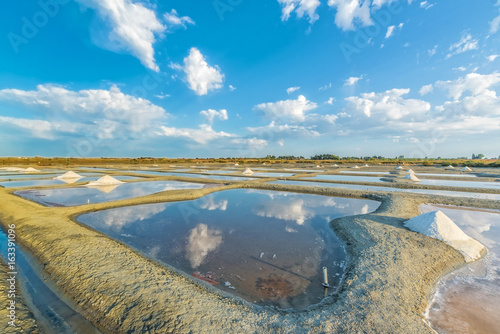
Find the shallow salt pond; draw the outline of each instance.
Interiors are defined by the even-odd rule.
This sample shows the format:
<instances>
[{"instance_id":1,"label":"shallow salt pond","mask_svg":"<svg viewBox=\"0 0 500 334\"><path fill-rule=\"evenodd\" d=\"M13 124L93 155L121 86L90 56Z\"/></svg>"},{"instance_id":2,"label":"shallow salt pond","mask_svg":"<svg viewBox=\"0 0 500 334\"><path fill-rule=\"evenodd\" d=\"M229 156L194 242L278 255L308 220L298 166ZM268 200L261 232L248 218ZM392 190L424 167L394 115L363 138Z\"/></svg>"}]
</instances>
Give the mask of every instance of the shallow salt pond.
<instances>
[{"instance_id":1,"label":"shallow salt pond","mask_svg":"<svg viewBox=\"0 0 500 334\"><path fill-rule=\"evenodd\" d=\"M500 182L479 182L475 181L443 180L421 179L417 184L432 185L444 186L461 187L486 188L491 188L500 190ZM419 173L415 175L419 178Z\"/></svg>"},{"instance_id":2,"label":"shallow salt pond","mask_svg":"<svg viewBox=\"0 0 500 334\"><path fill-rule=\"evenodd\" d=\"M23 187L44 186L58 185L69 184L79 182L86 182L95 181L100 177L85 177L78 179L43 179L20 181L0 182L0 186L7 188ZM130 180L137 180L137 177L125 176L115 176L113 177L121 181Z\"/></svg>"},{"instance_id":3,"label":"shallow salt pond","mask_svg":"<svg viewBox=\"0 0 500 334\"><path fill-rule=\"evenodd\" d=\"M391 173L390 172L386 172L366 171L340 171L339 173L359 174L382 174L386 175Z\"/></svg>"},{"instance_id":4,"label":"shallow salt pond","mask_svg":"<svg viewBox=\"0 0 500 334\"><path fill-rule=\"evenodd\" d=\"M129 245L150 257L207 282L222 290L257 304L299 309L318 303L324 296L325 292L322 286L322 267L327 267L331 293L339 286L346 264L346 255L343 245L329 227L329 221L338 217L373 212L381 203L373 201L304 194L238 189L218 192L197 200L126 207L85 214L78 217L78 221Z\"/></svg>"},{"instance_id":5,"label":"shallow salt pond","mask_svg":"<svg viewBox=\"0 0 500 334\"><path fill-rule=\"evenodd\" d=\"M90 187L82 186L71 188L45 189L41 190L28 190L16 191L15 194L27 199L35 201L47 206L75 206L89 203L91 204L133 198L148 195L168 190L189 189L198 189L207 186L203 184L175 181L153 181L149 182L145 182L123 183L122 184L96 187Z\"/></svg>"},{"instance_id":6,"label":"shallow salt pond","mask_svg":"<svg viewBox=\"0 0 500 334\"><path fill-rule=\"evenodd\" d=\"M186 177L199 178L219 180L236 181L241 181L250 180L253 178L243 177L234 176L216 175L208 175L196 173L173 173L165 172L145 171L132 171L132 172L140 174L152 175L163 176L173 176Z\"/></svg>"},{"instance_id":7,"label":"shallow salt pond","mask_svg":"<svg viewBox=\"0 0 500 334\"><path fill-rule=\"evenodd\" d=\"M383 182L379 177L361 176L336 175L316 175L318 176L307 178L310 179L318 180L337 181L343 181L362 182Z\"/></svg>"},{"instance_id":8,"label":"shallow salt pond","mask_svg":"<svg viewBox=\"0 0 500 334\"><path fill-rule=\"evenodd\" d=\"M466 174L442 174L424 173L418 173L418 175L427 176L431 176L448 177L476 177L478 176L474 174L470 174L464 173Z\"/></svg>"},{"instance_id":9,"label":"shallow salt pond","mask_svg":"<svg viewBox=\"0 0 500 334\"><path fill-rule=\"evenodd\" d=\"M274 184L295 185L302 186L331 187L348 189L359 190L374 191L397 192L406 192L426 194L435 195L439 195L455 197L461 197L486 199L500 200L500 194L478 193L462 192L441 190L419 189L408 189L388 187L382 187L363 185L341 184L320 182L296 181L281 180L268 183Z\"/></svg>"},{"instance_id":10,"label":"shallow salt pond","mask_svg":"<svg viewBox=\"0 0 500 334\"><path fill-rule=\"evenodd\" d=\"M441 279L426 313L427 318L433 329L443 334L448 333L460 334L471 333L500 333L500 211L491 211L476 209L426 205L421 205L422 214L431 211L440 210L453 220L466 234L479 241L487 247L488 252L485 258L469 264Z\"/></svg>"}]
</instances>

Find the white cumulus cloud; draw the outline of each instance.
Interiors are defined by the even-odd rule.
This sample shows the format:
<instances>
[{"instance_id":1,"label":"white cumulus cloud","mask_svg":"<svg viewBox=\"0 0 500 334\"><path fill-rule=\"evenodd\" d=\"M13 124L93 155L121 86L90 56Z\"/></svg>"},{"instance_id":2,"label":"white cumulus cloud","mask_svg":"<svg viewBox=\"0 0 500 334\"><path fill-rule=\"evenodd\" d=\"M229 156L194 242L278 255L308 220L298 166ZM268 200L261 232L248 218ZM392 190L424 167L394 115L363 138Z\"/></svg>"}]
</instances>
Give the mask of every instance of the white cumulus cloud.
<instances>
[{"instance_id":1,"label":"white cumulus cloud","mask_svg":"<svg viewBox=\"0 0 500 334\"><path fill-rule=\"evenodd\" d=\"M359 76L361 77L351 77L346 80L345 79L344 86L352 86L356 84L356 83L362 79L363 79L363 75Z\"/></svg>"},{"instance_id":2,"label":"white cumulus cloud","mask_svg":"<svg viewBox=\"0 0 500 334\"><path fill-rule=\"evenodd\" d=\"M267 103L263 103L255 106L253 110L259 110L263 112L268 118L275 119L289 119L292 121L304 121L306 113L311 110L317 108L317 104L306 99L306 96L301 95L295 100L286 100L274 102Z\"/></svg>"},{"instance_id":3,"label":"white cumulus cloud","mask_svg":"<svg viewBox=\"0 0 500 334\"><path fill-rule=\"evenodd\" d=\"M195 25L195 23L190 17L186 16L184 16L180 17L175 9L172 9L170 13L168 13L168 12L164 14L164 19L166 22L169 29L179 27L183 27L181 28L187 29L187 25Z\"/></svg>"},{"instance_id":4,"label":"white cumulus cloud","mask_svg":"<svg viewBox=\"0 0 500 334\"><path fill-rule=\"evenodd\" d=\"M23 104L27 107L38 112L38 116L48 119L55 119L59 122L63 121L81 124L78 126L96 131L99 138L104 139L131 137L144 137L151 128L158 127L161 122L165 121L168 115L164 109L144 99L124 94L117 86L113 86L108 90L96 89L72 91L60 86L46 84L48 85L38 85L36 90L26 91L15 89L8 89L0 90L0 100L8 100Z\"/></svg>"},{"instance_id":5,"label":"white cumulus cloud","mask_svg":"<svg viewBox=\"0 0 500 334\"><path fill-rule=\"evenodd\" d=\"M106 48L116 52L128 52L140 60L143 65L150 69L158 72L159 68L156 63L154 55L155 53L153 45L156 40L156 36L160 35L165 32L166 28L158 18L153 10L146 8L143 4L126 0L76 0L81 4L97 11L99 15L109 29L106 36L100 36L98 44Z\"/></svg>"},{"instance_id":6,"label":"white cumulus cloud","mask_svg":"<svg viewBox=\"0 0 500 334\"><path fill-rule=\"evenodd\" d=\"M370 0L328 0L328 6L336 8L335 23L338 27L345 31L355 29L355 22L359 22L362 26L366 26L374 24L371 18L370 7ZM382 4L383 2L378 1Z\"/></svg>"},{"instance_id":7,"label":"white cumulus cloud","mask_svg":"<svg viewBox=\"0 0 500 334\"><path fill-rule=\"evenodd\" d=\"M174 69L184 71L189 88L194 91L198 95L206 95L210 91L222 88L223 86L224 76L221 72L218 66L212 67L206 62L205 58L196 47L191 48L188 56L184 60L183 66L176 64L171 64L170 67Z\"/></svg>"},{"instance_id":8,"label":"white cumulus cloud","mask_svg":"<svg viewBox=\"0 0 500 334\"><path fill-rule=\"evenodd\" d=\"M458 79L454 81L437 81L435 86L448 91L448 95L454 99L454 100L458 100L465 92L469 91L472 95L476 95L480 94L496 83L500 82L500 73L495 73L483 75L476 73L470 73L465 76Z\"/></svg>"},{"instance_id":9,"label":"white cumulus cloud","mask_svg":"<svg viewBox=\"0 0 500 334\"><path fill-rule=\"evenodd\" d=\"M299 19L305 16L307 16L311 24L318 20L319 16L316 12L317 7L321 4L319 0L278 0L282 7L282 21L287 21L294 11Z\"/></svg>"},{"instance_id":10,"label":"white cumulus cloud","mask_svg":"<svg viewBox=\"0 0 500 334\"><path fill-rule=\"evenodd\" d=\"M496 17L490 22L490 34L495 34L500 28L500 15Z\"/></svg>"},{"instance_id":11,"label":"white cumulus cloud","mask_svg":"<svg viewBox=\"0 0 500 334\"><path fill-rule=\"evenodd\" d=\"M158 135L169 137L180 138L186 139L190 141L193 141L199 144L206 144L214 140L224 138L228 138L235 137L235 135L224 132L217 132L213 130L211 126L207 124L201 124L198 129L188 128L180 128L161 126L161 132L158 133Z\"/></svg>"},{"instance_id":12,"label":"white cumulus cloud","mask_svg":"<svg viewBox=\"0 0 500 334\"><path fill-rule=\"evenodd\" d=\"M428 84L430 85L426 85L422 86L420 90L419 89L419 93L422 97L423 96L429 93L433 92L433 91L434 88L432 84Z\"/></svg>"},{"instance_id":13,"label":"white cumulus cloud","mask_svg":"<svg viewBox=\"0 0 500 334\"><path fill-rule=\"evenodd\" d=\"M296 91L300 90L300 87L296 86L298 87L290 87L286 90L287 94L290 94Z\"/></svg>"},{"instance_id":14,"label":"white cumulus cloud","mask_svg":"<svg viewBox=\"0 0 500 334\"><path fill-rule=\"evenodd\" d=\"M220 120L228 120L228 117L227 110L223 109L219 110L219 111L211 109L207 109L209 110L204 110L199 113L204 116L205 116L209 123L212 124L214 119L214 118L218 118Z\"/></svg>"},{"instance_id":15,"label":"white cumulus cloud","mask_svg":"<svg viewBox=\"0 0 500 334\"><path fill-rule=\"evenodd\" d=\"M467 33L467 35L462 36L460 40L456 43L452 44L449 49L450 52L447 56L448 59L454 55L463 53L469 51L478 49L478 46L479 40L475 39L473 39L471 35Z\"/></svg>"}]
</instances>

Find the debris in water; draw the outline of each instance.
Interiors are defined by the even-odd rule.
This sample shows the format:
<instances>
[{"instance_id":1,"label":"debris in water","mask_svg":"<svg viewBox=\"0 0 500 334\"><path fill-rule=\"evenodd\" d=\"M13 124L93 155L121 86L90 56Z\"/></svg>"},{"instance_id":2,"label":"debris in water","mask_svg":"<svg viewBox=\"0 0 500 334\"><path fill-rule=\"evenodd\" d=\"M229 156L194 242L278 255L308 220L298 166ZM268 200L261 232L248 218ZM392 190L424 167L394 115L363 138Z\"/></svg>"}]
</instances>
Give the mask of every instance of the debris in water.
<instances>
[{"instance_id":1,"label":"debris in water","mask_svg":"<svg viewBox=\"0 0 500 334\"><path fill-rule=\"evenodd\" d=\"M207 282L212 285L216 285L220 283L216 281L212 278L215 278L213 273L209 272L208 272L205 274L203 274L199 272L193 272L192 275L194 277Z\"/></svg>"},{"instance_id":2,"label":"debris in water","mask_svg":"<svg viewBox=\"0 0 500 334\"><path fill-rule=\"evenodd\" d=\"M224 282L224 285L229 288L231 289L235 289L235 287L231 285L232 284L228 281Z\"/></svg>"},{"instance_id":3,"label":"debris in water","mask_svg":"<svg viewBox=\"0 0 500 334\"><path fill-rule=\"evenodd\" d=\"M262 258L265 253L263 251L262 253L261 251L259 259L260 258Z\"/></svg>"}]
</instances>

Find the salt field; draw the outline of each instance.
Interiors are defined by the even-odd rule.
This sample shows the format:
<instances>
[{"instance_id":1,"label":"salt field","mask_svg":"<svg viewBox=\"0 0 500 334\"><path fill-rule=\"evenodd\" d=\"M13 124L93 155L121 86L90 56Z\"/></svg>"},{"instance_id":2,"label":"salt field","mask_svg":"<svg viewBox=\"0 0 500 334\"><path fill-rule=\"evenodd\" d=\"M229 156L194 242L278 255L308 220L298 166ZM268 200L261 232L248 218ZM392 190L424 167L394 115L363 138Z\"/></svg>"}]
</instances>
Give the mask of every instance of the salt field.
<instances>
[{"instance_id":1,"label":"salt field","mask_svg":"<svg viewBox=\"0 0 500 334\"><path fill-rule=\"evenodd\" d=\"M422 205L420 211L425 212L440 210L453 220L463 231L486 246L488 251L486 257L470 264L442 278L438 284L436 291L429 305L426 316L432 327L438 332L443 334L454 333L458 334L475 333L481 334L498 333L500 326L500 319L498 315L500 308L500 211L490 211L468 208Z\"/></svg>"},{"instance_id":2,"label":"salt field","mask_svg":"<svg viewBox=\"0 0 500 334\"><path fill-rule=\"evenodd\" d=\"M22 197L38 202L47 206L73 206L85 204L91 204L138 197L169 190L190 189L195 189L204 188L204 184L174 181L149 181L141 182L127 183L97 187L86 187L50 189L36 190L27 190L17 191L16 194Z\"/></svg>"},{"instance_id":3,"label":"salt field","mask_svg":"<svg viewBox=\"0 0 500 334\"><path fill-rule=\"evenodd\" d=\"M252 190L228 190L210 195L194 201L146 205L115 209L86 214L78 217L79 221L139 250L148 256L181 270L187 274L210 283L216 287L257 304L300 309L319 302L325 296L322 284L322 268L327 266L332 293L339 284L346 265L346 256L343 245L328 226L329 221L337 217L372 212L379 206L378 202L363 200Z\"/></svg>"},{"instance_id":4,"label":"salt field","mask_svg":"<svg viewBox=\"0 0 500 334\"><path fill-rule=\"evenodd\" d=\"M318 180L337 181L342 181L361 182L383 182L380 178L376 177L364 176L359 176L337 175L316 175L318 176L307 178L310 179Z\"/></svg>"}]
</instances>

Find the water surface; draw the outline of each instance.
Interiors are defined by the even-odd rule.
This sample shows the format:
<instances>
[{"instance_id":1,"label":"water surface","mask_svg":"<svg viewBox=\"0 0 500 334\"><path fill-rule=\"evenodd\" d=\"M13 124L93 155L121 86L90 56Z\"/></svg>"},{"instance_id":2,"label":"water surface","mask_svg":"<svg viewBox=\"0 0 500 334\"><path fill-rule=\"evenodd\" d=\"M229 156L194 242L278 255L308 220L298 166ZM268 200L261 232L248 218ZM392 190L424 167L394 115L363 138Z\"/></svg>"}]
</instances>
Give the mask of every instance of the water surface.
<instances>
[{"instance_id":1,"label":"water surface","mask_svg":"<svg viewBox=\"0 0 500 334\"><path fill-rule=\"evenodd\" d=\"M149 182L143 182L125 183L117 185L96 187L89 187L83 186L71 188L46 189L40 190L28 190L16 191L15 194L28 199L38 202L47 206L75 206L89 203L92 204L138 197L152 194L168 190L187 189L195 189L204 188L204 184L175 181L151 181Z\"/></svg>"},{"instance_id":2,"label":"water surface","mask_svg":"<svg viewBox=\"0 0 500 334\"><path fill-rule=\"evenodd\" d=\"M420 210L424 213L431 211L440 210L453 220L466 234L479 241L487 247L488 253L486 257L463 267L440 280L437 290L430 303L426 315L432 327L440 333L454 333L458 334L475 333L499 333L500 325L499 313L500 309L500 211L488 211L476 209L426 205L422 205Z\"/></svg>"},{"instance_id":3,"label":"water surface","mask_svg":"<svg viewBox=\"0 0 500 334\"><path fill-rule=\"evenodd\" d=\"M408 189L388 187L383 187L363 185L342 184L318 182L296 181L280 180L271 182L269 183L278 184L321 187L331 187L348 189L359 190L374 191L397 192L406 192L426 194L435 195L439 195L455 197L462 197L486 199L500 200L500 194L476 193L440 190L420 189Z\"/></svg>"},{"instance_id":4,"label":"water surface","mask_svg":"<svg viewBox=\"0 0 500 334\"><path fill-rule=\"evenodd\" d=\"M307 178L310 179L318 180L339 181L343 181L362 182L383 182L380 178L376 177L364 176L359 176L337 175L316 175L318 176Z\"/></svg>"},{"instance_id":5,"label":"water surface","mask_svg":"<svg viewBox=\"0 0 500 334\"><path fill-rule=\"evenodd\" d=\"M373 201L279 192L237 189L220 192L192 201L135 206L86 214L78 217L79 221L134 247L150 257L172 266L192 276L210 281L216 287L257 304L300 309L320 301L324 295L322 284L322 267L327 266L332 291L339 285L346 263L346 255L342 244L329 227L328 222L337 217L372 212L380 205Z\"/></svg>"}]
</instances>

